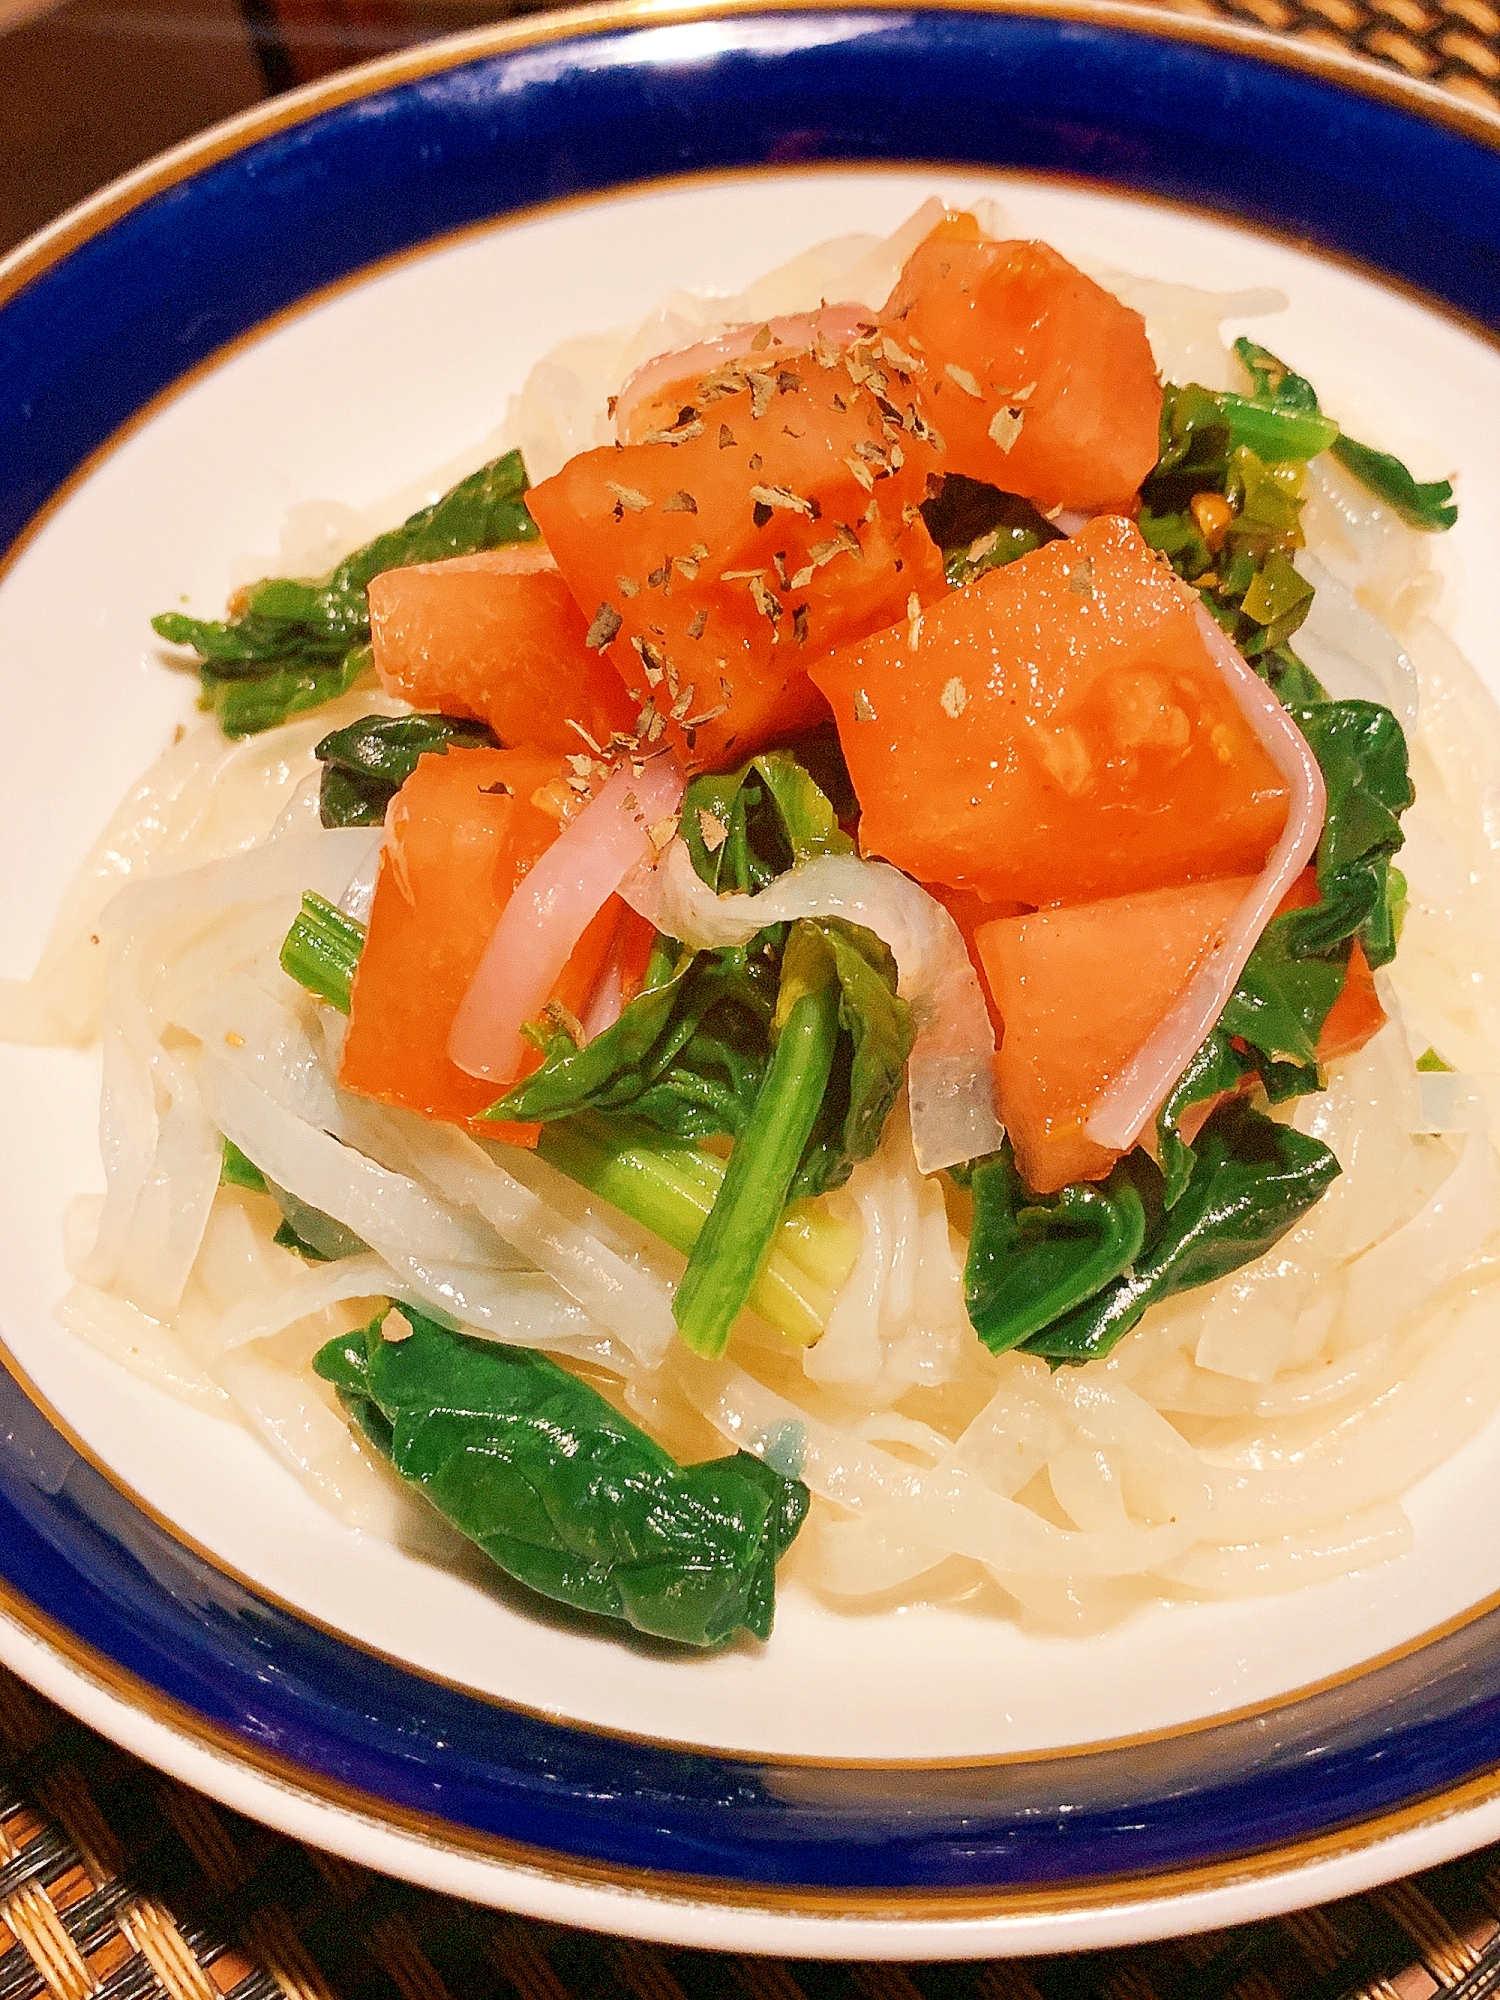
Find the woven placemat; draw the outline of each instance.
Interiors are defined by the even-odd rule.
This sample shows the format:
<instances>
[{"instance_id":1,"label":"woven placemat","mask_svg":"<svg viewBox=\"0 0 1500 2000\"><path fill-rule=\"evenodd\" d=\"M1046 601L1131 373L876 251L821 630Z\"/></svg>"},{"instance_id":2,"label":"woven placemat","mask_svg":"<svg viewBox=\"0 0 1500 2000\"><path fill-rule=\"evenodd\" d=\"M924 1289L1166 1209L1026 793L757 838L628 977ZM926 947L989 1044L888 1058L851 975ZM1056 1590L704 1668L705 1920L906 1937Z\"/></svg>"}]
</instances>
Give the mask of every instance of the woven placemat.
<instances>
[{"instance_id":1,"label":"woven placemat","mask_svg":"<svg viewBox=\"0 0 1500 2000\"><path fill-rule=\"evenodd\" d=\"M1500 1849L1491 1849L1372 1894L1271 1921L1139 1949L974 1965L905 1966L787 1962L622 1942L501 1914L401 1884L268 1831L151 1770L0 1672L0 1999L133 2000L485 2000L492 1995L534 2000L1026 2000L1394 2000L1500 1995Z\"/></svg>"},{"instance_id":2,"label":"woven placemat","mask_svg":"<svg viewBox=\"0 0 1500 2000\"><path fill-rule=\"evenodd\" d=\"M1442 5L1427 5L1421 0L1375 0L1373 5L1355 0L1157 0L1176 13L1243 20L1302 42L1350 52L1493 110L1500 110L1500 11L1485 0L1444 0Z\"/></svg>"}]
</instances>

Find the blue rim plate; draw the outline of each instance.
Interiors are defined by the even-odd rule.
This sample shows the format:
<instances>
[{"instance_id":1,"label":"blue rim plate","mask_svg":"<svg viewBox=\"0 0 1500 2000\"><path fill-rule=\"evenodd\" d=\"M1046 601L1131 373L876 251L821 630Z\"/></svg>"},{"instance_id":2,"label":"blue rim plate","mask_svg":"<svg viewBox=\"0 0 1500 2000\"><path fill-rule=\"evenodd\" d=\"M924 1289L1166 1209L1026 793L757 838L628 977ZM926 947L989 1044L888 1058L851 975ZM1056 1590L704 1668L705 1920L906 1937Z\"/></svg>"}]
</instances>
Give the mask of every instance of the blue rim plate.
<instances>
[{"instance_id":1,"label":"blue rim plate","mask_svg":"<svg viewBox=\"0 0 1500 2000\"><path fill-rule=\"evenodd\" d=\"M59 1700L154 1760L280 1826L422 1880L548 1915L695 1942L848 1953L953 1954L1101 1942L1242 1916L1350 1890L1500 1833L1500 1608L1491 1605L1354 1680L1185 1733L1060 1756L883 1769L716 1755L573 1727L450 1688L349 1644L224 1572L136 1503L71 1438L16 1372L0 1377L0 1655ZM640 182L798 162L948 163L1062 175L1247 221L1356 263L1483 328L1500 319L1500 121L1396 77L1229 26L1079 0L1073 4L894 8L638 5L517 22L338 77L217 129L100 196L0 264L0 546L14 553L100 452L185 376L287 309L375 264L475 224Z\"/></svg>"}]
</instances>

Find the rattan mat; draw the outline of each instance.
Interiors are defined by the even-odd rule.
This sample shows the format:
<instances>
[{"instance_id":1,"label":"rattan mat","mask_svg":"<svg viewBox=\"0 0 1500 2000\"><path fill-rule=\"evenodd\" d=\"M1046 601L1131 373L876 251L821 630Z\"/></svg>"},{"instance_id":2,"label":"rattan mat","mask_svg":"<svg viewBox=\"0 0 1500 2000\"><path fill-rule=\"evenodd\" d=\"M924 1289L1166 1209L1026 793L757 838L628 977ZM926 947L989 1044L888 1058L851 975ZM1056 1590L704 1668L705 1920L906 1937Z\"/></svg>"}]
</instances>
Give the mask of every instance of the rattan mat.
<instances>
[{"instance_id":1,"label":"rattan mat","mask_svg":"<svg viewBox=\"0 0 1500 2000\"><path fill-rule=\"evenodd\" d=\"M1432 6L1421 0L1157 0L1170 11L1203 17L1236 19L1277 32L1299 42L1352 53L1443 89L1492 111L1500 110L1500 10L1483 0L1444 0Z\"/></svg>"}]
</instances>

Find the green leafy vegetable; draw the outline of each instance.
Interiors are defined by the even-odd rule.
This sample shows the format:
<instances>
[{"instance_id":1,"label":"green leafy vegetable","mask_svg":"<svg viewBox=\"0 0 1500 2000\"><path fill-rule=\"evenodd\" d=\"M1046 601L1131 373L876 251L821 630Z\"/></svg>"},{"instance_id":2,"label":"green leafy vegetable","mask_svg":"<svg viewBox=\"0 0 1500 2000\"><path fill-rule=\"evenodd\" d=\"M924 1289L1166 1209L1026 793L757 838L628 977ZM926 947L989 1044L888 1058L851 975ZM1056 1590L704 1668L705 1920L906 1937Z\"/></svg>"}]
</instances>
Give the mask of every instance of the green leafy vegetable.
<instances>
[{"instance_id":1,"label":"green leafy vegetable","mask_svg":"<svg viewBox=\"0 0 1500 2000\"><path fill-rule=\"evenodd\" d=\"M280 950L280 964L290 977L346 1015L350 1012L352 981L366 937L365 927L314 892L308 892Z\"/></svg>"},{"instance_id":2,"label":"green leafy vegetable","mask_svg":"<svg viewBox=\"0 0 1500 2000\"><path fill-rule=\"evenodd\" d=\"M615 1023L580 1049L565 1028L555 1027L541 1034L545 1062L485 1115L500 1120L548 1121L589 1109L638 1117L684 1139L740 1132L771 1060L769 1034L778 983L777 956L756 945L694 954L661 939L652 955L642 992L625 1007Z\"/></svg>"},{"instance_id":3,"label":"green leafy vegetable","mask_svg":"<svg viewBox=\"0 0 1500 2000\"><path fill-rule=\"evenodd\" d=\"M806 1487L746 1453L682 1468L591 1388L539 1353L453 1334L414 1310L402 1308L409 1334L387 1340L385 1313L364 1330L330 1341L315 1358L316 1371L333 1384L360 1430L449 1522L516 1579L552 1599L680 1644L712 1648L743 1630L765 1640L773 1622L776 1562L799 1530L809 1502Z\"/></svg>"},{"instance_id":4,"label":"green leafy vegetable","mask_svg":"<svg viewBox=\"0 0 1500 2000\"><path fill-rule=\"evenodd\" d=\"M1127 1269L1140 1251L1145 1233L1145 1211L1127 1166L1118 1167L1104 1186L1076 1183L1049 1197L1034 1196L1024 1187L1008 1141L1000 1153L974 1166L970 1183L974 1201L973 1225L964 1274L965 1299L969 1317L986 1346L994 1353L1004 1353L1063 1318Z\"/></svg>"},{"instance_id":5,"label":"green leafy vegetable","mask_svg":"<svg viewBox=\"0 0 1500 2000\"><path fill-rule=\"evenodd\" d=\"M693 953L658 938L643 987L612 1026L581 1048L558 1023L533 1031L546 1060L485 1115L492 1119L544 1122L593 1112L643 1119L680 1138L739 1137L756 1103L772 1061L774 1013L783 982L787 927L778 923L740 947ZM838 1184L877 1143L909 1053L910 1031L905 1005L897 998L895 961L880 940L860 928L832 921L811 926L831 961L838 989L839 1038L821 1111L798 1170L796 1193L810 1194ZM697 780L687 789L682 827L700 874L715 890L758 888L796 863L851 848L826 796L797 759L780 750L754 759L736 773Z\"/></svg>"},{"instance_id":6,"label":"green leafy vegetable","mask_svg":"<svg viewBox=\"0 0 1500 2000\"><path fill-rule=\"evenodd\" d=\"M370 1247L356 1233L322 1211L303 1201L294 1193L267 1179L266 1188L282 1211L283 1221L275 1234L274 1241L312 1261L331 1262L366 1253Z\"/></svg>"},{"instance_id":7,"label":"green leafy vegetable","mask_svg":"<svg viewBox=\"0 0 1500 2000\"><path fill-rule=\"evenodd\" d=\"M1334 431L1325 448L1370 491L1396 511L1410 526L1432 532L1444 531L1456 523L1457 513L1449 480L1418 483L1400 459L1349 438L1328 418L1319 418ZM1320 417L1318 398L1308 381L1292 372L1268 350L1243 337L1235 342L1235 352L1253 379L1255 401L1275 413L1296 413Z\"/></svg>"},{"instance_id":8,"label":"green leafy vegetable","mask_svg":"<svg viewBox=\"0 0 1500 2000\"><path fill-rule=\"evenodd\" d=\"M389 801L412 774L422 754L443 754L450 748L494 747L498 741L486 724L429 713L394 716L370 715L324 737L314 749L321 766L320 823L329 828L382 824Z\"/></svg>"},{"instance_id":9,"label":"green leafy vegetable","mask_svg":"<svg viewBox=\"0 0 1500 2000\"><path fill-rule=\"evenodd\" d=\"M1194 1156L1179 1129L1185 1111L1256 1073L1273 1104L1323 1087L1316 1053L1325 1022L1344 985L1352 939L1358 939L1370 965L1380 967L1393 957L1406 884L1390 860L1404 842L1399 816L1413 801L1404 733L1392 712L1374 703L1350 701L1287 705L1318 759L1328 795L1317 856L1318 901L1272 919L1258 941L1217 1024L1180 1079L1157 1118L1160 1155L1167 1178L1167 1207L1175 1203Z\"/></svg>"},{"instance_id":10,"label":"green leafy vegetable","mask_svg":"<svg viewBox=\"0 0 1500 2000\"><path fill-rule=\"evenodd\" d=\"M695 954L658 939L642 990L613 1026L579 1049L564 1026L535 1030L546 1060L487 1114L490 1118L547 1121L589 1110L642 1118L684 1139L741 1133L772 1061L772 1025L787 927L775 924L743 946ZM680 825L699 874L714 889L756 890L799 861L852 849L824 792L792 753L776 750L753 759L735 773L696 779L686 794ZM850 1002L846 1023L852 1046L842 1052L835 1085L846 1094L865 1045L865 1019ZM871 1009L883 1002L851 960L847 970ZM871 963L879 965L894 996L894 965L879 946Z\"/></svg>"},{"instance_id":11,"label":"green leafy vegetable","mask_svg":"<svg viewBox=\"0 0 1500 2000\"><path fill-rule=\"evenodd\" d=\"M1321 1087L1315 1055L1324 1021L1343 986L1347 950L1338 957L1303 958L1294 952L1288 916L1271 921L1251 954L1218 1024L1227 1035L1240 1037L1274 1063L1298 1070L1297 1087L1279 1091L1285 1097Z\"/></svg>"},{"instance_id":12,"label":"green leafy vegetable","mask_svg":"<svg viewBox=\"0 0 1500 2000\"><path fill-rule=\"evenodd\" d=\"M1285 917L1292 939L1290 949L1300 957L1326 951L1346 939L1357 935L1372 967L1388 964L1395 952L1395 909L1389 894L1390 861L1404 843L1399 817L1414 801L1405 734L1393 713L1379 704L1351 700L1290 707L1290 713L1314 752L1324 776L1329 801L1317 856L1319 903Z\"/></svg>"},{"instance_id":13,"label":"green leafy vegetable","mask_svg":"<svg viewBox=\"0 0 1500 2000\"><path fill-rule=\"evenodd\" d=\"M775 1050L753 1107L736 1142L719 1195L692 1252L674 1299L674 1315L684 1342L698 1354L720 1354L765 1261L819 1115L831 1073L840 1027L839 984L832 951L820 927L801 921L793 926L785 949L775 1023Z\"/></svg>"},{"instance_id":14,"label":"green leafy vegetable","mask_svg":"<svg viewBox=\"0 0 1500 2000\"><path fill-rule=\"evenodd\" d=\"M236 739L256 734L290 720L293 716L323 706L354 688L373 668L370 648L361 645L335 660L273 667L257 677L224 676L208 661L200 669L204 696L199 706L213 709L226 736Z\"/></svg>"},{"instance_id":15,"label":"green leafy vegetable","mask_svg":"<svg viewBox=\"0 0 1500 2000\"><path fill-rule=\"evenodd\" d=\"M854 841L840 829L832 804L800 761L786 750L762 753L733 773L700 777L687 787L679 827L698 875L715 891L754 892L796 864L824 854L853 852Z\"/></svg>"},{"instance_id":16,"label":"green leafy vegetable","mask_svg":"<svg viewBox=\"0 0 1500 2000\"><path fill-rule=\"evenodd\" d=\"M227 1137L223 1137L220 1184L237 1186L253 1192L267 1192L267 1183L260 1169Z\"/></svg>"},{"instance_id":17,"label":"green leafy vegetable","mask_svg":"<svg viewBox=\"0 0 1500 2000\"><path fill-rule=\"evenodd\" d=\"M1027 500L958 473L945 476L940 493L923 504L920 510L931 539L943 553L949 587L959 588L984 572L1005 565L1059 537L1061 532Z\"/></svg>"},{"instance_id":18,"label":"green leafy vegetable","mask_svg":"<svg viewBox=\"0 0 1500 2000\"><path fill-rule=\"evenodd\" d=\"M512 451L471 475L431 505L350 555L322 582L270 578L247 589L229 619L211 622L168 611L151 620L157 636L198 653L203 707L216 712L228 736L244 736L272 727L298 712L322 705L354 685L369 666L367 585L383 571L536 538L538 532L525 507L526 475L520 454Z\"/></svg>"},{"instance_id":19,"label":"green leafy vegetable","mask_svg":"<svg viewBox=\"0 0 1500 2000\"><path fill-rule=\"evenodd\" d=\"M272 1240L314 1261L331 1261L365 1252L369 1246L352 1231L273 1182L226 1136L222 1140L221 1185L233 1185L251 1192L269 1194L282 1210L283 1220Z\"/></svg>"},{"instance_id":20,"label":"green leafy vegetable","mask_svg":"<svg viewBox=\"0 0 1500 2000\"><path fill-rule=\"evenodd\" d=\"M896 993L897 971L891 950L869 930L835 919L814 919L795 926L793 936L810 956L820 948L827 953L838 994L839 1039L823 1101L792 1186L795 1196L814 1196L845 1183L855 1163L873 1154L901 1084L913 1040L909 1009ZM777 1019L785 1017L786 961Z\"/></svg>"},{"instance_id":21,"label":"green leafy vegetable","mask_svg":"<svg viewBox=\"0 0 1500 2000\"><path fill-rule=\"evenodd\" d=\"M1458 516L1450 480L1418 483L1400 459L1342 435L1332 447L1332 455L1378 498L1392 507L1409 526L1430 532L1443 532L1455 524Z\"/></svg>"},{"instance_id":22,"label":"green leafy vegetable","mask_svg":"<svg viewBox=\"0 0 1500 2000\"><path fill-rule=\"evenodd\" d=\"M1245 448L1261 459L1273 461L1307 460L1328 449L1340 435L1339 426L1314 409L1307 410L1249 399L1231 392L1220 392L1217 399L1225 420L1231 450Z\"/></svg>"},{"instance_id":23,"label":"green leafy vegetable","mask_svg":"<svg viewBox=\"0 0 1500 2000\"><path fill-rule=\"evenodd\" d=\"M1108 1353L1152 1305L1219 1278L1266 1252L1326 1191L1340 1170L1334 1155L1319 1142L1236 1102L1213 1115L1200 1136L1190 1177L1170 1211L1164 1206L1161 1175L1140 1151L1124 1162L1142 1197L1147 1219L1143 1246L1130 1265L1090 1297L1025 1341L1025 1349L1057 1363L1080 1364Z\"/></svg>"},{"instance_id":24,"label":"green leafy vegetable","mask_svg":"<svg viewBox=\"0 0 1500 2000\"><path fill-rule=\"evenodd\" d=\"M1235 1049L1230 1034L1221 1026L1214 1027L1163 1104L1157 1116L1158 1154L1164 1179L1162 1201L1165 1210L1173 1208L1187 1188L1196 1156L1191 1144L1183 1137L1181 1126L1186 1111L1234 1089L1255 1069L1254 1058Z\"/></svg>"}]
</instances>

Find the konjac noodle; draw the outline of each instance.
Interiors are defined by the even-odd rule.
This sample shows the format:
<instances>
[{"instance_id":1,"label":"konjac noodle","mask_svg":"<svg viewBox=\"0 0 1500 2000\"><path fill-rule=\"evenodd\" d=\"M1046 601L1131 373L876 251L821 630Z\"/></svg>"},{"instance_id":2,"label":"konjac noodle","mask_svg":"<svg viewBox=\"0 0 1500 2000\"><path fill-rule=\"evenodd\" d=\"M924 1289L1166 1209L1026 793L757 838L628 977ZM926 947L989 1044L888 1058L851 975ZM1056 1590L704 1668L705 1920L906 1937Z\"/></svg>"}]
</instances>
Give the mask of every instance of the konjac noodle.
<instances>
[{"instance_id":1,"label":"konjac noodle","mask_svg":"<svg viewBox=\"0 0 1500 2000\"><path fill-rule=\"evenodd\" d=\"M692 1645L769 1633L780 1558L833 1609L999 1590L1018 1618L1089 1630L1148 1600L1272 1592L1383 1561L1411 1544L1402 1496L1494 1411L1500 1174L1490 1133L1500 881L1485 805L1500 751L1494 704L1432 616L1431 539L1454 520L1451 491L1345 434L1292 363L1218 328L1278 304L1097 272L931 202L887 242L853 236L809 252L731 301L676 294L642 328L573 340L539 363L511 408L505 451L405 521L350 523L329 576L254 584L219 622L166 613L156 627L199 670L207 716L140 779L83 865L33 979L0 993L0 1027L11 1039L102 1044L105 1190L70 1207L63 1326L211 1416L243 1422L342 1519L442 1560L456 1530L539 1593ZM321 566L335 528L301 509L287 567Z\"/></svg>"}]
</instances>

